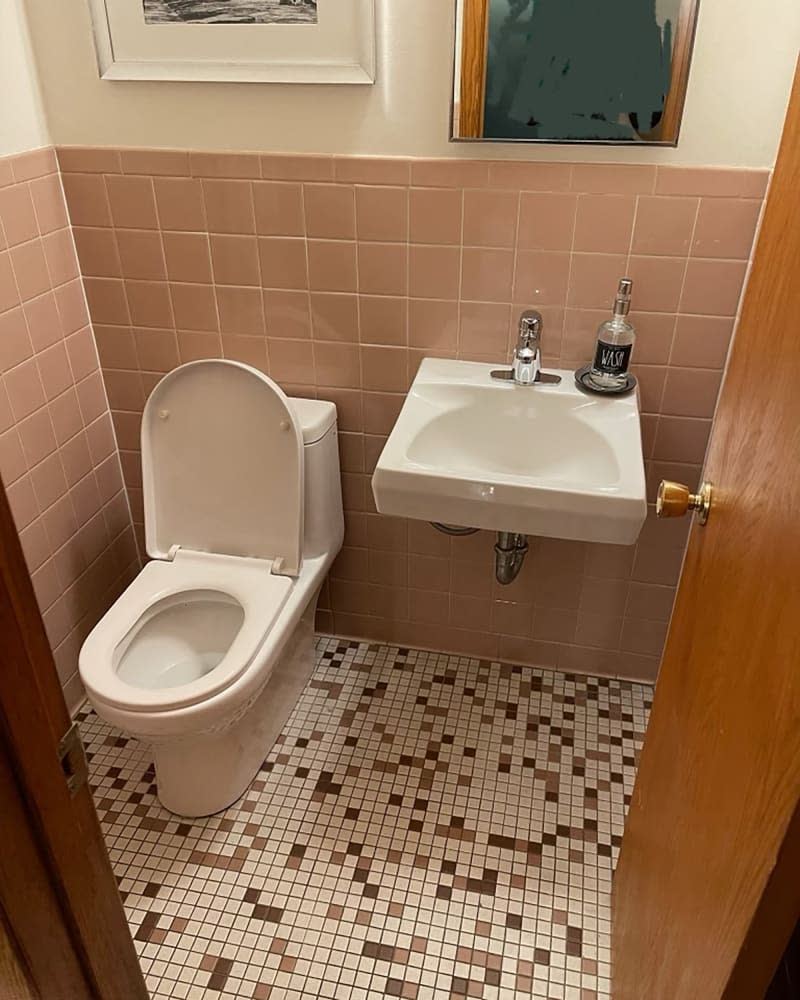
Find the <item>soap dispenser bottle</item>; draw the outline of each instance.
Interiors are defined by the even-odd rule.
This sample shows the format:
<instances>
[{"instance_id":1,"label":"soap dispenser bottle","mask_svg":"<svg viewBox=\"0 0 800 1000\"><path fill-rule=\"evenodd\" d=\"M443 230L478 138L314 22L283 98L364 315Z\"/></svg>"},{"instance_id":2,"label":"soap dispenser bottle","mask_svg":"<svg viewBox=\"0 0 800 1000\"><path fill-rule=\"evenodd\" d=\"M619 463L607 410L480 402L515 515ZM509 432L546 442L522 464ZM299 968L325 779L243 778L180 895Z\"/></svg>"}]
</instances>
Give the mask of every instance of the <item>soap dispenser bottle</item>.
<instances>
[{"instance_id":1,"label":"soap dispenser bottle","mask_svg":"<svg viewBox=\"0 0 800 1000\"><path fill-rule=\"evenodd\" d=\"M630 306L633 281L628 278L622 278L619 283L612 318L600 325L598 329L595 355L588 377L589 383L604 391L625 390L628 385L628 371L635 334L635 329L627 319Z\"/></svg>"}]
</instances>

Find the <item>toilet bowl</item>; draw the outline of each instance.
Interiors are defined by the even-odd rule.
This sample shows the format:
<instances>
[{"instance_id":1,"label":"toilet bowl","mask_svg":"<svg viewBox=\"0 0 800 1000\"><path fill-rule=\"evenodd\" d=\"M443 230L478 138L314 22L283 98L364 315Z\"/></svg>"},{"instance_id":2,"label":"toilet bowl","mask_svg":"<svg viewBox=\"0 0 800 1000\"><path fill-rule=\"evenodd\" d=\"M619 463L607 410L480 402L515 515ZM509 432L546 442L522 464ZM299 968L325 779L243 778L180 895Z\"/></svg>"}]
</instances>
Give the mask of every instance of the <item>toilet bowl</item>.
<instances>
[{"instance_id":1,"label":"toilet bowl","mask_svg":"<svg viewBox=\"0 0 800 1000\"><path fill-rule=\"evenodd\" d=\"M146 548L151 560L86 638L79 656L80 675L95 711L106 721L153 747L158 797L167 810L185 816L203 816L222 810L238 799L253 780L314 670L313 627L319 589L344 537L335 407L329 402L288 398L270 378L247 365L225 360L205 360L186 364L166 375L151 393L142 416L142 454Z\"/></svg>"}]
</instances>

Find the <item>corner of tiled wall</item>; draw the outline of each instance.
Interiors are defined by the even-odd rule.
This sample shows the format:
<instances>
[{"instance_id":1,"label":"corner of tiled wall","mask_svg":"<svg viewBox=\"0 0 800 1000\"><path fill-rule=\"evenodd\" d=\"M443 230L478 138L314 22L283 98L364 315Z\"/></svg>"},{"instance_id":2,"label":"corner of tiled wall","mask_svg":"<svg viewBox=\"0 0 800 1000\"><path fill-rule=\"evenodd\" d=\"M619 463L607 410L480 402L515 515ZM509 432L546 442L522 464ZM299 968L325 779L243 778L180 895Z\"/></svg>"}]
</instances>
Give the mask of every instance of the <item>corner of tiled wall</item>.
<instances>
[{"instance_id":1,"label":"corner of tiled wall","mask_svg":"<svg viewBox=\"0 0 800 1000\"><path fill-rule=\"evenodd\" d=\"M76 660L84 637L140 565L115 436L86 303L54 149L43 149L0 159L0 469L68 705L73 710L83 698Z\"/></svg>"},{"instance_id":2,"label":"corner of tiled wall","mask_svg":"<svg viewBox=\"0 0 800 1000\"><path fill-rule=\"evenodd\" d=\"M238 154L70 147L57 151L135 522L142 523L139 427L145 396L162 374L182 362L215 355L243 360L269 373L291 393L333 400L338 406L347 533L320 602L319 628L345 635L590 672L650 679L657 671L685 545L686 526L648 521L637 545L626 548L537 539L519 581L505 589L493 583L490 535L448 540L426 524L380 517L372 502L369 478L418 364L425 355L496 361L507 356L517 313L527 305L539 308L545 316L545 362L571 369L589 358L597 323L607 316L618 278L628 272L635 280L636 372L640 381L649 497L662 475L693 483L699 474L768 173L764 171L619 165Z\"/></svg>"}]
</instances>

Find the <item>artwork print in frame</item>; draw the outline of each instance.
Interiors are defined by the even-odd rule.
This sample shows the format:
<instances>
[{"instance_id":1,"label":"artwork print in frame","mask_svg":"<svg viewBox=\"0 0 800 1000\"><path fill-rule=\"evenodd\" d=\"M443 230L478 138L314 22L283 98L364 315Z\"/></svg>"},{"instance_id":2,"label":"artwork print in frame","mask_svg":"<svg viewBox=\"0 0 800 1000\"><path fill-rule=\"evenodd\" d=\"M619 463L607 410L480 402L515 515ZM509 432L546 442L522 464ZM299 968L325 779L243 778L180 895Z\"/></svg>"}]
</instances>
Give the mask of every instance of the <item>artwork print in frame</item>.
<instances>
[{"instance_id":1,"label":"artwork print in frame","mask_svg":"<svg viewBox=\"0 0 800 1000\"><path fill-rule=\"evenodd\" d=\"M375 78L374 0L88 0L93 23L100 75L106 80L133 80L372 84Z\"/></svg>"}]
</instances>

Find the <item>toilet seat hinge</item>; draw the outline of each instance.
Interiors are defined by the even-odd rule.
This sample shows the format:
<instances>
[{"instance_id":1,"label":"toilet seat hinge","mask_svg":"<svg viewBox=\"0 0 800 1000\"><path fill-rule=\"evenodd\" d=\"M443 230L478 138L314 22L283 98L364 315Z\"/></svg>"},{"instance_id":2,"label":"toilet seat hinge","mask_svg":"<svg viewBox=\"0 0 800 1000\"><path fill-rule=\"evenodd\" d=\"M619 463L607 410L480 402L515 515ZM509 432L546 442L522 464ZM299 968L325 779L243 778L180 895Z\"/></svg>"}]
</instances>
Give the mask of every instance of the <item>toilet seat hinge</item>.
<instances>
[{"instance_id":1,"label":"toilet seat hinge","mask_svg":"<svg viewBox=\"0 0 800 1000\"><path fill-rule=\"evenodd\" d=\"M174 561L175 558L179 551L181 547L178 543L169 548L166 558L170 562Z\"/></svg>"},{"instance_id":2,"label":"toilet seat hinge","mask_svg":"<svg viewBox=\"0 0 800 1000\"><path fill-rule=\"evenodd\" d=\"M284 567L285 561L283 557L278 557L272 560L270 572L275 575L282 575Z\"/></svg>"}]
</instances>

